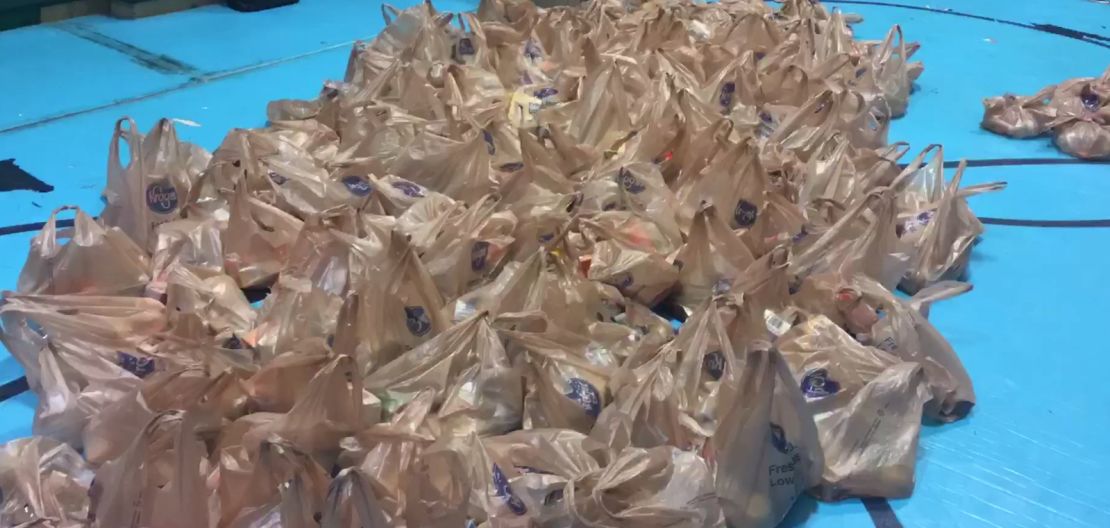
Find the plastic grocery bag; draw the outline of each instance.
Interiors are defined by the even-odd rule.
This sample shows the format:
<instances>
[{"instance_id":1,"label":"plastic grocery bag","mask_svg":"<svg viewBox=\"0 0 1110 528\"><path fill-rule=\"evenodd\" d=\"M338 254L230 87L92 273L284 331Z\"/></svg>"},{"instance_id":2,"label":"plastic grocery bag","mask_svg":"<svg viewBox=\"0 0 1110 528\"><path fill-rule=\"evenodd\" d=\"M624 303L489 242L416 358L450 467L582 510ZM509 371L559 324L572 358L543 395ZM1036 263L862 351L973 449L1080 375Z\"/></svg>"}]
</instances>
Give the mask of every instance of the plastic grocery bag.
<instances>
[{"instance_id":1,"label":"plastic grocery bag","mask_svg":"<svg viewBox=\"0 0 1110 528\"><path fill-rule=\"evenodd\" d=\"M166 305L171 333L181 337L202 340L212 339L221 343L238 336L245 336L252 328L257 315L233 279L223 274L214 275L203 279L185 267L179 265L169 270L166 277L167 289Z\"/></svg>"},{"instance_id":2,"label":"plastic grocery bag","mask_svg":"<svg viewBox=\"0 0 1110 528\"><path fill-rule=\"evenodd\" d=\"M204 278L223 273L224 263L219 221L214 218L197 219L190 218L164 223L157 228L157 238L152 251L152 263L151 280L146 289L146 295L156 299L166 293L166 282L169 270L177 266L183 266L199 277Z\"/></svg>"},{"instance_id":3,"label":"plastic grocery bag","mask_svg":"<svg viewBox=\"0 0 1110 528\"><path fill-rule=\"evenodd\" d=\"M703 455L715 473L715 486L724 516L731 526L776 527L790 509L799 495L820 482L824 461L812 413L807 407L786 362L778 351L756 342L742 359L742 369L730 391L731 404L725 399L726 412Z\"/></svg>"},{"instance_id":4,"label":"plastic grocery bag","mask_svg":"<svg viewBox=\"0 0 1110 528\"><path fill-rule=\"evenodd\" d=\"M145 136L138 132L135 122L126 117L117 121L109 149L108 182L103 194L107 204L102 215L105 225L119 228L144 249L150 249L155 243L154 231L159 224L179 218L180 210L194 183L207 165L211 156L200 147L179 141L172 121L164 118L156 123L149 134ZM119 147L120 139L126 140L129 159L126 166L122 165Z\"/></svg>"},{"instance_id":5,"label":"plastic grocery bag","mask_svg":"<svg viewBox=\"0 0 1110 528\"><path fill-rule=\"evenodd\" d=\"M1060 85L1052 99L1052 105L1056 110L1056 119L1049 125L1055 129L1055 143L1063 151L1079 158L1097 160L1110 159L1110 69L1100 79L1077 79Z\"/></svg>"},{"instance_id":6,"label":"plastic grocery bag","mask_svg":"<svg viewBox=\"0 0 1110 528\"><path fill-rule=\"evenodd\" d=\"M427 526L437 528L450 528L466 523L471 490L464 463L459 453L439 444L434 444L436 425L429 413L436 397L435 391L428 389L420 392L396 411L389 422L376 424L341 442L343 452L339 459L342 466L356 466L369 482L373 492L391 525L405 523L410 526Z\"/></svg>"},{"instance_id":7,"label":"plastic grocery bag","mask_svg":"<svg viewBox=\"0 0 1110 528\"><path fill-rule=\"evenodd\" d=\"M10 441L0 446L0 489L5 490L0 500L0 525L16 527L40 526L58 528L77 528L85 526L89 506L88 489L93 477L93 473L79 454L69 446L47 437L30 437Z\"/></svg>"},{"instance_id":8,"label":"plastic grocery bag","mask_svg":"<svg viewBox=\"0 0 1110 528\"><path fill-rule=\"evenodd\" d=\"M342 301L340 297L328 293L306 280L283 276L259 309L255 327L242 340L254 349L264 361L296 345L300 341L312 339L326 339L333 334Z\"/></svg>"},{"instance_id":9,"label":"plastic grocery bag","mask_svg":"<svg viewBox=\"0 0 1110 528\"><path fill-rule=\"evenodd\" d=\"M679 284L681 288L675 301L690 309L714 295L727 291L733 281L741 276L744 270L754 262L755 258L750 250L729 228L719 216L713 206L707 204L695 217L685 245L673 255L672 261L679 270Z\"/></svg>"},{"instance_id":10,"label":"plastic grocery bag","mask_svg":"<svg viewBox=\"0 0 1110 528\"><path fill-rule=\"evenodd\" d=\"M349 356L339 355L327 362L311 379L289 411L280 415L266 416L270 413L253 413L237 424L246 428L240 444L251 455L261 443L272 436L280 437L304 453L314 456L319 460L327 460L339 455L339 440L363 430L380 419L380 407L376 399L365 394L354 362Z\"/></svg>"},{"instance_id":11,"label":"plastic grocery bag","mask_svg":"<svg viewBox=\"0 0 1110 528\"><path fill-rule=\"evenodd\" d=\"M327 498L319 528L372 528L389 526L388 520L366 476L358 468L347 468L342 470L333 478L329 487Z\"/></svg>"},{"instance_id":12,"label":"plastic grocery bag","mask_svg":"<svg viewBox=\"0 0 1110 528\"><path fill-rule=\"evenodd\" d=\"M981 123L981 127L995 133L1017 138L1027 138L1042 135L1049 131L1051 123L1056 116L1056 110L1050 105L1056 86L1051 84L1032 96L1018 96L1010 94L983 99L984 115Z\"/></svg>"},{"instance_id":13,"label":"plastic grocery bag","mask_svg":"<svg viewBox=\"0 0 1110 528\"><path fill-rule=\"evenodd\" d=\"M721 510L712 485L712 473L705 460L695 454L669 446L661 446L648 449L626 448L618 453L607 466L578 477L566 485L564 496L575 524L609 528L674 527L695 528L722 526Z\"/></svg>"},{"instance_id":14,"label":"plastic grocery bag","mask_svg":"<svg viewBox=\"0 0 1110 528\"><path fill-rule=\"evenodd\" d=\"M303 225L302 221L249 195L241 185L231 198L229 217L221 238L224 254L224 269L242 288L265 287L272 283L281 269Z\"/></svg>"},{"instance_id":15,"label":"plastic grocery bag","mask_svg":"<svg viewBox=\"0 0 1110 528\"><path fill-rule=\"evenodd\" d=\"M625 295L651 307L671 291L678 278L678 270L667 261L664 255L658 252L661 247L672 251L676 248L656 230L656 226L650 220L633 215L604 218L599 215L591 219L581 219L582 224L598 232L598 240L594 245L588 273L588 278L615 286Z\"/></svg>"},{"instance_id":16,"label":"plastic grocery bag","mask_svg":"<svg viewBox=\"0 0 1110 528\"><path fill-rule=\"evenodd\" d=\"M480 312L367 374L365 387L381 399L384 413L388 416L423 390L430 389L435 391L436 401L449 409L448 414L458 427L488 427L492 431L508 431L519 421L520 389L518 372L510 366L500 342L490 326L486 314Z\"/></svg>"},{"instance_id":17,"label":"plastic grocery bag","mask_svg":"<svg viewBox=\"0 0 1110 528\"><path fill-rule=\"evenodd\" d=\"M521 358L524 366L525 385L523 426L527 429L555 427L571 429L587 434L610 399L607 387L612 370L617 366L616 358L590 353L585 342L572 342L569 338L556 335L551 336L532 333L506 331L501 334L509 338L511 345L521 346L524 351Z\"/></svg>"},{"instance_id":18,"label":"plastic grocery bag","mask_svg":"<svg viewBox=\"0 0 1110 528\"><path fill-rule=\"evenodd\" d=\"M77 207L62 207L53 211L41 231L31 240L31 250L18 278L18 289L21 293L48 294L139 295L151 278L151 263L144 250L139 247L123 232L116 228L104 228ZM75 219L73 228L57 230L56 219L59 212L70 209L75 210Z\"/></svg>"},{"instance_id":19,"label":"plastic grocery bag","mask_svg":"<svg viewBox=\"0 0 1110 528\"><path fill-rule=\"evenodd\" d=\"M42 296L13 294L9 292L0 306L0 319L3 325L2 339L6 347L24 368L29 385L40 397L34 427L36 433L55 437L76 446L81 446L81 432L90 416L110 402L132 391L141 379L164 365L149 353L150 339L164 330L166 322L162 304L152 299L90 296Z\"/></svg>"},{"instance_id":20,"label":"plastic grocery bag","mask_svg":"<svg viewBox=\"0 0 1110 528\"><path fill-rule=\"evenodd\" d=\"M900 219L899 226L899 242L911 245L909 268L898 286L911 294L931 284L948 279L961 279L966 276L971 250L978 237L983 231L983 227L966 202L966 197L979 193L1000 190L1005 187L1005 183L999 182L963 189L959 188L966 165L966 160L961 162L947 185L945 185L943 172L937 165L913 174L936 179L932 182L912 183L908 185L926 185L935 192L936 199ZM942 162L942 149L938 149L933 164Z\"/></svg>"},{"instance_id":21,"label":"plastic grocery bag","mask_svg":"<svg viewBox=\"0 0 1110 528\"><path fill-rule=\"evenodd\" d=\"M904 497L912 493L923 405L932 397L920 364L905 362L879 349L861 345L837 325L824 316L816 316L794 326L781 337L777 345L792 370L809 407L813 412L825 461L819 495L826 500L836 500L847 497Z\"/></svg>"},{"instance_id":22,"label":"plastic grocery bag","mask_svg":"<svg viewBox=\"0 0 1110 528\"><path fill-rule=\"evenodd\" d=\"M667 354L660 353L648 360L634 366L625 363L613 376L613 401L602 410L590 434L591 439L618 451L626 447L648 448L667 445L677 446L682 449L691 449L704 442L704 435L700 435L703 429L680 408L677 398L678 389L670 366L671 360Z\"/></svg>"},{"instance_id":23,"label":"plastic grocery bag","mask_svg":"<svg viewBox=\"0 0 1110 528\"><path fill-rule=\"evenodd\" d=\"M163 526L168 528L209 527L210 514L206 481L211 469L204 440L199 434L204 422L200 414L175 411L158 414L150 419L120 456L103 464L96 472L96 478L89 492L92 525L101 528L117 527Z\"/></svg>"},{"instance_id":24,"label":"plastic grocery bag","mask_svg":"<svg viewBox=\"0 0 1110 528\"><path fill-rule=\"evenodd\" d=\"M271 525L295 528L308 528L317 526L314 516L324 510L329 481L329 474L307 454L279 437L269 437L260 444L256 455L248 457L243 450L234 448L221 452L219 460L217 493L220 507L218 527L249 528Z\"/></svg>"},{"instance_id":25,"label":"plastic grocery bag","mask_svg":"<svg viewBox=\"0 0 1110 528\"><path fill-rule=\"evenodd\" d=\"M929 304L971 290L971 284L949 281L944 281L921 290L907 301L866 278L856 277L852 282L870 306L870 310L880 310L886 315L880 318L876 315L873 323L867 331L869 340L873 345L904 360L919 363L924 369L934 395L925 407L927 416L943 422L951 422L965 417L975 404L976 398L970 376L952 347L927 318Z\"/></svg>"}]
</instances>

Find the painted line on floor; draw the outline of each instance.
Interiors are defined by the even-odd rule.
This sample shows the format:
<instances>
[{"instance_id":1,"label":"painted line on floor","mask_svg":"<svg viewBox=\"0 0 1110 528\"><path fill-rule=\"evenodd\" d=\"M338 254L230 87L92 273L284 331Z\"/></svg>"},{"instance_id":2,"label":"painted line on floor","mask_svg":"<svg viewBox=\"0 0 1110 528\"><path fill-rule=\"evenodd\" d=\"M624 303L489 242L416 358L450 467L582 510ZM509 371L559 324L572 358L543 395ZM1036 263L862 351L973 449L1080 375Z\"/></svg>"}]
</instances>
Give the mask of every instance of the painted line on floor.
<instances>
[{"instance_id":1,"label":"painted line on floor","mask_svg":"<svg viewBox=\"0 0 1110 528\"><path fill-rule=\"evenodd\" d=\"M1110 48L1110 37L1081 31L1052 24L1031 24L993 17L957 11L947 8L939 8L909 5L887 2L864 0L823 0L822 3L831 4L862 5L906 9L961 17L991 22L1018 27L1055 35L1087 43L1106 48Z\"/></svg>"},{"instance_id":2,"label":"painted line on floor","mask_svg":"<svg viewBox=\"0 0 1110 528\"><path fill-rule=\"evenodd\" d=\"M175 75L187 75L194 79L203 74L200 70L186 63L164 54L158 54L119 40L79 23L71 22L47 26L57 29L127 56L136 64L159 73Z\"/></svg>"},{"instance_id":3,"label":"painted line on floor","mask_svg":"<svg viewBox=\"0 0 1110 528\"><path fill-rule=\"evenodd\" d=\"M895 513L888 502L885 498L862 498L860 499L871 518L876 528L903 528L902 524L898 519Z\"/></svg>"},{"instance_id":4,"label":"painted line on floor","mask_svg":"<svg viewBox=\"0 0 1110 528\"><path fill-rule=\"evenodd\" d=\"M144 94L124 98L99 105L42 118L31 122L15 125L0 130L0 135L24 130L37 127L73 117L128 104L148 100L208 83L242 75L292 62L352 45L356 42L368 40L375 37L366 37L336 44L300 54L262 62L238 68L202 74L178 85Z\"/></svg>"},{"instance_id":5,"label":"painted line on floor","mask_svg":"<svg viewBox=\"0 0 1110 528\"><path fill-rule=\"evenodd\" d=\"M0 402L1 402L18 395L29 390L28 382L25 376L22 376L18 378L0 385Z\"/></svg>"},{"instance_id":6,"label":"painted line on floor","mask_svg":"<svg viewBox=\"0 0 1110 528\"><path fill-rule=\"evenodd\" d=\"M22 224L3 227L0 227L0 236L41 230L44 226L46 222L38 222L34 223ZM56 227L63 228L73 227L74 223L74 219L60 219L56 221Z\"/></svg>"},{"instance_id":7,"label":"painted line on floor","mask_svg":"<svg viewBox=\"0 0 1110 528\"><path fill-rule=\"evenodd\" d=\"M983 224L1021 227L1065 228L1105 228L1110 227L1110 219L1072 220L1050 220L1016 219L985 217L978 217Z\"/></svg>"}]
</instances>

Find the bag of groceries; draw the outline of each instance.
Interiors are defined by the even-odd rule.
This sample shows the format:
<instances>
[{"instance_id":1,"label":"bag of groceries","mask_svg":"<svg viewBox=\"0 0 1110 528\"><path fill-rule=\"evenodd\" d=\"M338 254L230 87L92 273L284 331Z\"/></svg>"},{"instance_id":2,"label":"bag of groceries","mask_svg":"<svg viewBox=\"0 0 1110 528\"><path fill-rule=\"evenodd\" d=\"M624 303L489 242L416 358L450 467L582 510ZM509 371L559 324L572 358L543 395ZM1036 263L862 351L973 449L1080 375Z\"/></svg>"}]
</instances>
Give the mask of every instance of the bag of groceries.
<instances>
[{"instance_id":1,"label":"bag of groceries","mask_svg":"<svg viewBox=\"0 0 1110 528\"><path fill-rule=\"evenodd\" d=\"M154 234L158 225L177 219L192 186L207 165L211 155L194 145L179 141L172 120L162 118L145 137L140 133L134 121L126 117L117 121L109 149L108 182L103 194L107 204L101 218L106 226L118 227L142 248L150 249L156 240ZM127 164L123 165L120 152L120 140L127 141Z\"/></svg>"},{"instance_id":2,"label":"bag of groceries","mask_svg":"<svg viewBox=\"0 0 1110 528\"><path fill-rule=\"evenodd\" d=\"M53 211L40 232L31 240L31 250L19 276L17 289L22 293L56 295L75 294L98 295L139 295L151 279L151 263L146 253L118 228L105 228L77 207L63 207ZM58 230L56 218L59 212L72 208L76 214L73 227Z\"/></svg>"},{"instance_id":3,"label":"bag of groceries","mask_svg":"<svg viewBox=\"0 0 1110 528\"><path fill-rule=\"evenodd\" d=\"M93 479L93 474L79 453L69 446L49 437L37 436L9 441L0 447L0 487L4 492L0 499L0 526L48 526L60 528L75 528L85 525L89 507L88 489Z\"/></svg>"}]
</instances>

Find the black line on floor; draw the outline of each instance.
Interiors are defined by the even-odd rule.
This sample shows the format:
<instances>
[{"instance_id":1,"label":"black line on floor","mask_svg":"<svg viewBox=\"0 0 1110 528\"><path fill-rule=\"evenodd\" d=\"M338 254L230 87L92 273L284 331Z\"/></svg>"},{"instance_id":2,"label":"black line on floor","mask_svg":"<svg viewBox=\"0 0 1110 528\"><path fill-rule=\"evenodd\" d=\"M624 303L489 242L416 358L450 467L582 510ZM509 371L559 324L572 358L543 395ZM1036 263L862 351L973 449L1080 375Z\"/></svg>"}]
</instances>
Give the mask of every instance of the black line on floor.
<instances>
[{"instance_id":1,"label":"black line on floor","mask_svg":"<svg viewBox=\"0 0 1110 528\"><path fill-rule=\"evenodd\" d=\"M0 160L0 192L4 192L18 190L28 190L42 193L54 191L54 187L40 180L31 174L19 167L15 162L14 158L9 159Z\"/></svg>"},{"instance_id":2,"label":"black line on floor","mask_svg":"<svg viewBox=\"0 0 1110 528\"><path fill-rule=\"evenodd\" d=\"M1074 158L1002 158L998 159L989 159L967 160L967 164L968 168L983 167L1018 166L1074 165L1110 165L1110 161L1087 160ZM959 166L960 161L956 160L943 162L944 168L955 168ZM899 164L903 169L907 164Z\"/></svg>"},{"instance_id":3,"label":"black line on floor","mask_svg":"<svg viewBox=\"0 0 1110 528\"><path fill-rule=\"evenodd\" d=\"M0 129L0 135L37 127L58 121L106 109L151 99L211 82L246 74L306 58L337 49L348 47L359 40L365 40L373 37L368 37L336 44L297 55L262 62L238 68L196 75L191 79L178 85L148 93L124 98L91 107L46 117L37 120Z\"/></svg>"},{"instance_id":4,"label":"black line on floor","mask_svg":"<svg viewBox=\"0 0 1110 528\"><path fill-rule=\"evenodd\" d=\"M65 23L52 26L75 36L126 55L135 63L146 68L160 73L186 75L194 78L203 74L197 68L164 54L157 54L111 37L79 23Z\"/></svg>"},{"instance_id":5,"label":"black line on floor","mask_svg":"<svg viewBox=\"0 0 1110 528\"><path fill-rule=\"evenodd\" d=\"M45 222L37 222L35 223L21 224L3 227L0 227L0 236L41 230L45 224ZM74 223L74 219L60 219L56 221L56 227L63 228L73 227Z\"/></svg>"},{"instance_id":6,"label":"black line on floor","mask_svg":"<svg viewBox=\"0 0 1110 528\"><path fill-rule=\"evenodd\" d=\"M887 2L864 0L823 0L822 3L831 4L864 5L897 8L943 14L1013 26L1060 36L1106 48L1110 48L1110 37L1084 32L1050 24L1031 24L981 15L957 11L951 9L909 5Z\"/></svg>"},{"instance_id":7,"label":"black line on floor","mask_svg":"<svg viewBox=\"0 0 1110 528\"><path fill-rule=\"evenodd\" d=\"M1016 219L985 217L978 217L983 224L1008 226L1027 227L1062 228L1106 228L1110 227L1110 219L1074 220L1044 220Z\"/></svg>"},{"instance_id":8,"label":"black line on floor","mask_svg":"<svg viewBox=\"0 0 1110 528\"><path fill-rule=\"evenodd\" d=\"M28 382L25 376L16 379L0 385L0 402L1 402L18 395L29 390Z\"/></svg>"},{"instance_id":9,"label":"black line on floor","mask_svg":"<svg viewBox=\"0 0 1110 528\"><path fill-rule=\"evenodd\" d=\"M876 528L904 528L888 502L885 498L863 498L860 499L871 518Z\"/></svg>"}]
</instances>

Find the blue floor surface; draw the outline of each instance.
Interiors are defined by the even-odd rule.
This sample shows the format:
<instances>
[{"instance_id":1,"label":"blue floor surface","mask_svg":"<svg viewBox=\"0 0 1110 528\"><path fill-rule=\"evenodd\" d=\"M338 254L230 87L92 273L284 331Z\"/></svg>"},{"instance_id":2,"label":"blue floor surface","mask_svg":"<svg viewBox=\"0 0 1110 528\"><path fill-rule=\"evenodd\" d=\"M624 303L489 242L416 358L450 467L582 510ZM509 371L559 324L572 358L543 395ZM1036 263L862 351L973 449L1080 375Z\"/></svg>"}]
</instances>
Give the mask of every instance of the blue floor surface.
<instances>
[{"instance_id":1,"label":"blue floor surface","mask_svg":"<svg viewBox=\"0 0 1110 528\"><path fill-rule=\"evenodd\" d=\"M972 259L972 293L937 305L930 317L960 353L975 382L980 402L970 417L960 423L924 429L915 493L911 499L891 501L893 516L872 515L857 499L831 505L807 500L795 510L785 525L817 528L868 527L896 520L906 527L1110 527L1110 499L1100 482L1110 471L1110 427L1101 389L1101 360L1108 351L1096 318L1110 290L1101 277L1110 248L1110 228L990 226ZM90 17L0 33L0 159L14 158L21 167L56 188L52 193L0 192L0 227L43 221L59 205L76 204L94 213L99 210L112 125L119 116L132 115L145 131L158 117L175 117L201 125L177 127L182 138L213 150L230 128L262 125L266 103L272 99L313 96L324 80L342 76L351 42L371 37L383 27L378 3L347 0L303 0L299 5L253 14L236 13L218 5L136 21ZM895 22L923 46L916 57L926 65L906 117L893 123L890 139L910 142L915 151L931 143L944 143L947 160L1065 159L1046 139L1014 141L980 130L981 99L1006 92L1028 93L1070 77L1099 75L1110 63L1110 7L1090 0L899 0L890 2L830 1L827 5L865 16L857 31L861 38L880 39ZM978 215L1007 220L1073 221L1110 219L1110 164L1021 165L969 168L965 184L1007 180L1007 191L972 199ZM28 435L36 398L27 392L0 402L0 441ZM0 235L0 288L13 288L33 233ZM22 375L17 363L0 350L0 385ZM476 1L436 2L444 12L472 9Z\"/></svg>"}]
</instances>

